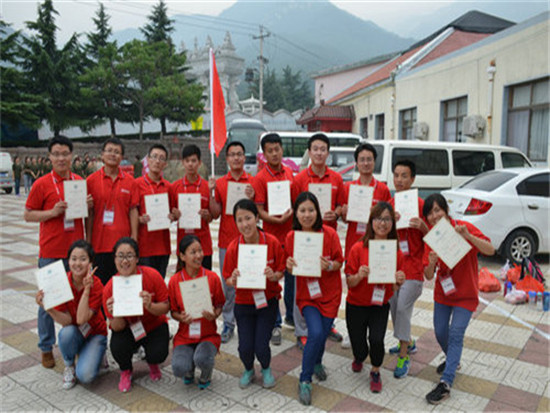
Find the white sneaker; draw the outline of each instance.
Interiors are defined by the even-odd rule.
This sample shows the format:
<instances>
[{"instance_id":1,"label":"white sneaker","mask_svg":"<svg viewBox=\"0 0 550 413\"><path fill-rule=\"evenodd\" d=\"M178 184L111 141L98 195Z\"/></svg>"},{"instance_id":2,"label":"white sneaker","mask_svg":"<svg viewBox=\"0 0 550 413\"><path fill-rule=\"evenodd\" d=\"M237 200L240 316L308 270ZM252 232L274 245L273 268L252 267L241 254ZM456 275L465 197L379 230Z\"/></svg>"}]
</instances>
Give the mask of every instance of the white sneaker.
<instances>
[{"instance_id":1,"label":"white sneaker","mask_svg":"<svg viewBox=\"0 0 550 413\"><path fill-rule=\"evenodd\" d=\"M341 343L341 347L345 349L347 349L351 348L351 345L349 335L345 335Z\"/></svg>"},{"instance_id":2,"label":"white sneaker","mask_svg":"<svg viewBox=\"0 0 550 413\"><path fill-rule=\"evenodd\" d=\"M72 388L76 385L76 381L75 370L74 366L68 366L64 368L63 381L63 389L68 390Z\"/></svg>"}]
</instances>

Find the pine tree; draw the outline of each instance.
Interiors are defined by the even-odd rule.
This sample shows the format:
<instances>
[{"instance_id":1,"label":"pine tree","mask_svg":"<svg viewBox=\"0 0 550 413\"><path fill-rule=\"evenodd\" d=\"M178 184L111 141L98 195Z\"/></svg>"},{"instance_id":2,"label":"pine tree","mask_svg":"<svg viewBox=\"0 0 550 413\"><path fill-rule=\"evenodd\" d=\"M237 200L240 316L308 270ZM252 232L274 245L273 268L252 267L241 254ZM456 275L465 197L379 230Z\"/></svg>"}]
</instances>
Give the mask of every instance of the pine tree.
<instances>
[{"instance_id":1,"label":"pine tree","mask_svg":"<svg viewBox=\"0 0 550 413\"><path fill-rule=\"evenodd\" d=\"M145 38L148 43L162 42L166 42L171 46L173 46L171 34L174 30L173 24L174 20L170 19L167 14L168 10L166 5L163 0L160 0L158 4L153 7L152 13L148 17L148 22L140 31L144 34Z\"/></svg>"},{"instance_id":2,"label":"pine tree","mask_svg":"<svg viewBox=\"0 0 550 413\"><path fill-rule=\"evenodd\" d=\"M112 29L109 24L110 16L106 15L104 4L100 3L99 8L96 13L96 17L92 19L95 25L95 32L92 32L87 35L88 43L85 47L86 51L97 61L99 58L100 50L110 44L109 39L112 33Z\"/></svg>"}]
</instances>

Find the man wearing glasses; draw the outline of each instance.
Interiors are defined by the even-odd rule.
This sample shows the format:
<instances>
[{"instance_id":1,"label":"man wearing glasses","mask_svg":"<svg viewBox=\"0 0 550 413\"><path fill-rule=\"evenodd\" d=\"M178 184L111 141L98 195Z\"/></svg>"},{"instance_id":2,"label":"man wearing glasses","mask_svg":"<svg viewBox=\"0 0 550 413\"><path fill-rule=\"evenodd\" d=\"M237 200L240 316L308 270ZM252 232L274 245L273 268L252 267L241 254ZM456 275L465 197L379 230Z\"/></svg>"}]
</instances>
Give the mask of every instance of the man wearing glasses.
<instances>
[{"instance_id":1,"label":"man wearing glasses","mask_svg":"<svg viewBox=\"0 0 550 413\"><path fill-rule=\"evenodd\" d=\"M230 214L225 213L228 199L228 187L229 182L234 182L247 185L244 193L247 198L254 199L254 190L252 186L252 177L244 171L245 155L245 149L243 144L237 141L233 141L226 146L226 160L230 170L227 174L217 180L211 178L209 182L210 191L214 191L210 200L210 209L213 219L215 219L221 216L218 238L220 273L223 269L224 260L227 247L233 239L239 236L239 232L237 228L231 212ZM224 278L222 277L224 290L226 301L222 312L224 324L221 336L221 340L224 344L231 339L234 333L235 323L234 313L235 297L235 289L227 285Z\"/></svg>"},{"instance_id":2,"label":"man wearing glasses","mask_svg":"<svg viewBox=\"0 0 550 413\"><path fill-rule=\"evenodd\" d=\"M123 172L119 167L124 155L124 147L119 138L110 138L104 142L102 149L102 159L104 167L90 175L87 179L88 194L93 197L93 208L86 223L86 240L92 244L95 254L94 265L98 267L96 273L104 285L108 282L111 277L117 272L113 254L113 247L120 238L130 236L136 240L138 236L137 219L138 212L132 196L134 188L134 178L128 174ZM136 217L131 220L132 214Z\"/></svg>"},{"instance_id":3,"label":"man wearing glasses","mask_svg":"<svg viewBox=\"0 0 550 413\"><path fill-rule=\"evenodd\" d=\"M169 193L171 185L167 180L163 178L162 173L167 164L168 153L166 148L161 144L155 144L150 147L147 157L148 158L149 172L145 175L140 177L135 180L135 189L133 193L133 204L137 204L138 214L133 214L132 219L137 220L138 223L134 222L134 226L138 226L138 243L140 254L140 259L139 264L154 268L165 278L171 250L170 239L170 230L166 229L153 231L149 231L147 224L150 220L150 218L146 211L145 202L145 196L165 193ZM174 218L171 214L169 219L173 220Z\"/></svg>"}]
</instances>

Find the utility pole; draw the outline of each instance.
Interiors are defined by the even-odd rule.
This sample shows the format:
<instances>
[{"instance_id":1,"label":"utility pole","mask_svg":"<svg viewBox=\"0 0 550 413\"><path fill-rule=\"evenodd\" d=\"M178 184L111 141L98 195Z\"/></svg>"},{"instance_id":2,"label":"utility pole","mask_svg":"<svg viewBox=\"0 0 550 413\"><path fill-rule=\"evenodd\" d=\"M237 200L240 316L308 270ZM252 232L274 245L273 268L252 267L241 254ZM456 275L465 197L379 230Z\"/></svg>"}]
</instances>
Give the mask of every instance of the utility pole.
<instances>
[{"instance_id":1,"label":"utility pole","mask_svg":"<svg viewBox=\"0 0 550 413\"><path fill-rule=\"evenodd\" d=\"M259 70L259 90L260 110L259 108L260 121L263 121L263 82L264 64L264 60L266 64L268 60L263 57L263 39L270 36L270 32L263 33L263 29L264 29L262 25L259 26L260 32L260 36L254 36L253 39L260 39L260 55L258 58L260 63Z\"/></svg>"}]
</instances>

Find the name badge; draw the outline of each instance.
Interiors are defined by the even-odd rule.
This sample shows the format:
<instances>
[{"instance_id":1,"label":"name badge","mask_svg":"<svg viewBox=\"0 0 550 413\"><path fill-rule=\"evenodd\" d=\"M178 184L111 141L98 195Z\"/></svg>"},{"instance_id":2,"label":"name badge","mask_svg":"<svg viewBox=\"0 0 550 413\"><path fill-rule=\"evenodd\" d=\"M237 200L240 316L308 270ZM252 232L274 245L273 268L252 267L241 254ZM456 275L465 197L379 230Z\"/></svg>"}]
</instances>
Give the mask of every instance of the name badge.
<instances>
[{"instance_id":1,"label":"name badge","mask_svg":"<svg viewBox=\"0 0 550 413\"><path fill-rule=\"evenodd\" d=\"M367 223L364 223L361 222L357 223L356 233L359 234L365 234L366 232Z\"/></svg>"},{"instance_id":2,"label":"name badge","mask_svg":"<svg viewBox=\"0 0 550 413\"><path fill-rule=\"evenodd\" d=\"M316 280L312 281L308 281L308 288L311 299L315 299L321 297L322 295L322 291L321 291L319 282Z\"/></svg>"},{"instance_id":3,"label":"name badge","mask_svg":"<svg viewBox=\"0 0 550 413\"><path fill-rule=\"evenodd\" d=\"M74 221L75 220L70 220L64 219L64 231L69 231L67 232L74 231L75 226Z\"/></svg>"},{"instance_id":4,"label":"name badge","mask_svg":"<svg viewBox=\"0 0 550 413\"><path fill-rule=\"evenodd\" d=\"M408 240L402 240L404 241L399 241L399 247L401 251L404 255L409 255L409 249Z\"/></svg>"},{"instance_id":5,"label":"name badge","mask_svg":"<svg viewBox=\"0 0 550 413\"><path fill-rule=\"evenodd\" d=\"M143 325L141 321L138 321L130 325L131 330L134 337L135 341L138 341L146 337L146 333Z\"/></svg>"},{"instance_id":6,"label":"name badge","mask_svg":"<svg viewBox=\"0 0 550 413\"><path fill-rule=\"evenodd\" d=\"M383 305L385 293L385 288L377 286L373 289L373 292L371 300L372 304L381 306L382 305Z\"/></svg>"},{"instance_id":7,"label":"name badge","mask_svg":"<svg viewBox=\"0 0 550 413\"><path fill-rule=\"evenodd\" d=\"M89 323L86 323L79 326L79 329L84 338L87 338L89 335L91 331L91 327Z\"/></svg>"},{"instance_id":8,"label":"name badge","mask_svg":"<svg viewBox=\"0 0 550 413\"><path fill-rule=\"evenodd\" d=\"M255 291L253 292L253 296L255 304L256 309L260 309L268 306L266 296L264 291L260 290L259 291Z\"/></svg>"},{"instance_id":9,"label":"name badge","mask_svg":"<svg viewBox=\"0 0 550 413\"><path fill-rule=\"evenodd\" d=\"M103 220L103 224L107 226L113 225L114 221L114 210L109 210L105 209L104 211Z\"/></svg>"},{"instance_id":10,"label":"name badge","mask_svg":"<svg viewBox=\"0 0 550 413\"><path fill-rule=\"evenodd\" d=\"M189 336L192 338L200 338L201 336L201 322L202 321L198 320L193 322L189 325Z\"/></svg>"},{"instance_id":11,"label":"name badge","mask_svg":"<svg viewBox=\"0 0 550 413\"><path fill-rule=\"evenodd\" d=\"M440 283L442 287L443 291L446 296L449 295L453 294L456 290L456 288L453 281L451 276L449 275L450 276L440 277Z\"/></svg>"}]
</instances>

